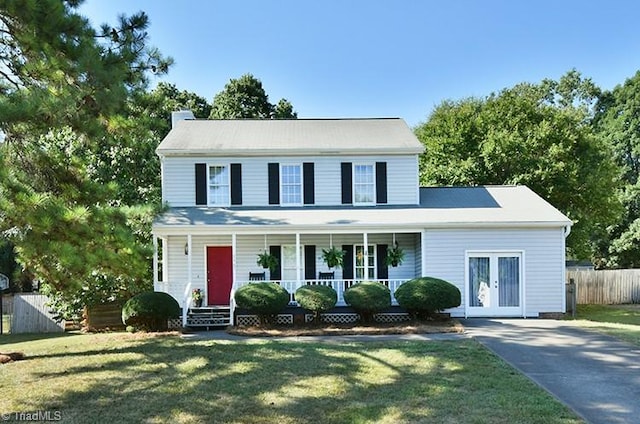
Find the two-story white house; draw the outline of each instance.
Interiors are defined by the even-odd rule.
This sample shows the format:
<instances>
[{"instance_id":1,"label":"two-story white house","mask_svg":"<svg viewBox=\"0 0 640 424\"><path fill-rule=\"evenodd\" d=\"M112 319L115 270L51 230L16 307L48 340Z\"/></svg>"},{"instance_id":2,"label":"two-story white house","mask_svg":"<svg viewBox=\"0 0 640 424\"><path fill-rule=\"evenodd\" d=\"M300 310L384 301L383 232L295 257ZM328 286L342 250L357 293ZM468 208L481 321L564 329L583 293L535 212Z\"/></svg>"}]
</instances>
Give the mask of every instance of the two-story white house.
<instances>
[{"instance_id":1,"label":"two-story white house","mask_svg":"<svg viewBox=\"0 0 640 424\"><path fill-rule=\"evenodd\" d=\"M452 282L462 291L462 306L448 311L454 316L507 316L536 317L543 313L556 313L565 311L565 240L572 224L569 219L525 186L501 186L420 188L418 159L425 149L402 119L188 120L189 113L175 113L173 128L156 150L161 159L162 196L169 209L153 222L155 253L154 289L172 294L183 307L185 324L194 287L204 291L206 306L233 314L233 291L256 277L278 282L292 294L299 286L310 283L330 284L338 293L338 306L344 306L343 291L356 281L375 280L383 282L393 291L407 280L420 276L433 276ZM329 269L322 259L322 250L333 246L345 252L343 268ZM403 263L396 267L386 266L385 259L389 247L398 245L406 253ZM267 251L278 258L279 266L272 273L257 265L257 254Z\"/></svg>"}]
</instances>

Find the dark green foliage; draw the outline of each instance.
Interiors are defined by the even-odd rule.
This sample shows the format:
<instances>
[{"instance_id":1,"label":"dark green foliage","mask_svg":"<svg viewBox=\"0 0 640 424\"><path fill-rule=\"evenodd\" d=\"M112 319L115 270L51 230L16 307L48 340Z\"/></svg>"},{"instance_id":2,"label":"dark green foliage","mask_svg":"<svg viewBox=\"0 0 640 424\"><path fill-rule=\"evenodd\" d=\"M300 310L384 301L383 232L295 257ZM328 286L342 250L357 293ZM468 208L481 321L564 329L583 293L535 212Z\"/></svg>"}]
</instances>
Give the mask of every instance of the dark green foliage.
<instances>
[{"instance_id":1,"label":"dark green foliage","mask_svg":"<svg viewBox=\"0 0 640 424\"><path fill-rule=\"evenodd\" d=\"M363 281L352 286L344 292L344 298L347 304L354 308L363 322L368 323L372 322L374 314L383 311L391 306L391 294L389 288L379 282Z\"/></svg>"},{"instance_id":2,"label":"dark green foliage","mask_svg":"<svg viewBox=\"0 0 640 424\"><path fill-rule=\"evenodd\" d=\"M436 107L426 122L418 126L414 131L426 148L420 159L420 183L425 186L514 184L527 186L573 220L575 224L567 241L569 252L578 258L589 257L593 250L591 241L605 230L610 223L614 222L620 210L619 202L615 197L618 173L610 146L593 129L590 122L594 103L600 91L589 79L583 79L577 71L570 71L558 81L545 80L538 84L523 83L482 98L469 98L457 101L445 101Z\"/></svg>"},{"instance_id":3,"label":"dark green foliage","mask_svg":"<svg viewBox=\"0 0 640 424\"><path fill-rule=\"evenodd\" d=\"M394 295L399 305L414 317L427 317L445 309L459 306L461 303L461 294L458 288L449 282L439 279L431 277L423 277L414 279L404 283L395 291Z\"/></svg>"},{"instance_id":4,"label":"dark green foliage","mask_svg":"<svg viewBox=\"0 0 640 424\"><path fill-rule=\"evenodd\" d=\"M147 45L148 17L142 12L129 17L121 16L116 25L93 28L88 20L76 13L81 1L42 0L38 1L6 0L0 8L0 51L0 130L7 136L0 146L0 232L14 245L17 263L40 281L43 290L66 305L64 313L91 300L83 296L107 292L109 297L123 291L133 295L149 283L150 261L149 224L155 211L150 208L129 208L123 206L138 204L152 198L149 187L131 188L147 183L136 179L126 188L127 181L153 168L156 180L159 174L157 167L142 158L145 154L157 161L152 148L135 142L119 143L131 135L138 140L138 132L129 131L136 125L126 122L127 104L135 95L145 89L149 73L164 74L172 60L162 58L158 51ZM136 172L120 171L127 165ZM128 190L121 191L118 183Z\"/></svg>"},{"instance_id":5,"label":"dark green foliage","mask_svg":"<svg viewBox=\"0 0 640 424\"><path fill-rule=\"evenodd\" d=\"M122 311L122 321L127 326L132 326L138 329L149 331L166 331L168 327L168 320L172 318L178 318L180 315L180 307L177 301L173 297L166 293L160 292L144 292L128 300L124 305Z\"/></svg>"},{"instance_id":6,"label":"dark green foliage","mask_svg":"<svg viewBox=\"0 0 640 424\"><path fill-rule=\"evenodd\" d=\"M606 92L601 96L594 119L595 131L612 146L614 158L619 167L620 178L623 184L616 194L624 208L620 218L615 224L608 227L606 236L600 241L594 262L597 267L618 268L640 268L640 71L610 92Z\"/></svg>"},{"instance_id":7,"label":"dark green foliage","mask_svg":"<svg viewBox=\"0 0 640 424\"><path fill-rule=\"evenodd\" d=\"M305 285L298 289L295 294L295 298L301 307L314 313L314 319L316 323L320 323L320 314L333 308L337 302L337 292L332 287L324 285Z\"/></svg>"},{"instance_id":8,"label":"dark green foliage","mask_svg":"<svg viewBox=\"0 0 640 424\"><path fill-rule=\"evenodd\" d=\"M232 79L225 85L224 90L215 95L209 119L245 119L249 118L256 119L293 119L297 118L297 113L293 111L292 104L285 99L281 99L276 105L270 103L261 81L250 74L246 74L237 79Z\"/></svg>"},{"instance_id":9,"label":"dark green foliage","mask_svg":"<svg viewBox=\"0 0 640 424\"><path fill-rule=\"evenodd\" d=\"M234 298L238 307L249 311L259 316L261 324L265 324L272 322L272 318L281 311L288 305L290 298L290 294L284 288L277 284L272 282L264 282L262 283L253 283L240 287L236 292Z\"/></svg>"}]
</instances>

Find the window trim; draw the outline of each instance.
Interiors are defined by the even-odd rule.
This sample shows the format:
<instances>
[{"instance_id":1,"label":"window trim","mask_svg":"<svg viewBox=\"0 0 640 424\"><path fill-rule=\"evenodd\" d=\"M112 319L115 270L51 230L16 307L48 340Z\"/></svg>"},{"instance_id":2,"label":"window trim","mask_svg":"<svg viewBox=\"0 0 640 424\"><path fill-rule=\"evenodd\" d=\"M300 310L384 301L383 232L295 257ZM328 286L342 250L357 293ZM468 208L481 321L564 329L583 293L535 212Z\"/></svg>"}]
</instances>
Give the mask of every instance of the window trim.
<instances>
[{"instance_id":1,"label":"window trim","mask_svg":"<svg viewBox=\"0 0 640 424\"><path fill-rule=\"evenodd\" d=\"M231 204L231 168L230 163L207 163L207 185L206 183L207 191L207 206L220 207L229 207ZM218 204L212 203L210 193L211 186L210 175L210 167L223 167L227 169L228 176L227 193L227 199L228 201L224 204Z\"/></svg>"},{"instance_id":2,"label":"window trim","mask_svg":"<svg viewBox=\"0 0 640 424\"><path fill-rule=\"evenodd\" d=\"M369 280L368 271L366 277L361 278L361 279L357 277L357 272L358 268L363 268L364 270L373 269L373 276L372 280L378 280L378 272L377 244L367 244L367 248L373 250L373 255L369 255L368 257L373 257L374 259L372 266L367 265L362 267L358 267L357 262L357 253L358 247L362 247L364 252L364 244L353 244L353 266L354 280L363 281Z\"/></svg>"},{"instance_id":3,"label":"window trim","mask_svg":"<svg viewBox=\"0 0 640 424\"><path fill-rule=\"evenodd\" d=\"M304 172L302 163L279 163L279 201L279 205L287 207L294 206L303 206L304 202ZM299 185L300 191L300 201L293 203L284 203L283 177L283 167L288 167L294 166L298 167L300 174L300 181ZM294 184L289 184L292 186Z\"/></svg>"},{"instance_id":4,"label":"window trim","mask_svg":"<svg viewBox=\"0 0 640 424\"><path fill-rule=\"evenodd\" d=\"M355 206L374 206L377 204L376 193L376 166L375 162L352 162L352 204ZM367 166L372 168L372 184L373 188L372 195L372 202L356 202L356 168L359 166Z\"/></svg>"}]
</instances>

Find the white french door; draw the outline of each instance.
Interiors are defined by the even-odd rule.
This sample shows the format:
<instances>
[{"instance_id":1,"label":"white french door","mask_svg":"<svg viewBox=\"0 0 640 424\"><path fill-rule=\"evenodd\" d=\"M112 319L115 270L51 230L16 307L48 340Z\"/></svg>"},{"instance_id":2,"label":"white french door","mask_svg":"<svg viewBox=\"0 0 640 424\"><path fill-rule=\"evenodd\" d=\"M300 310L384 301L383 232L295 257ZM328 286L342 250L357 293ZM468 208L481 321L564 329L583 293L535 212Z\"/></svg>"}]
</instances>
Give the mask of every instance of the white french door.
<instances>
[{"instance_id":1,"label":"white french door","mask_svg":"<svg viewBox=\"0 0 640 424\"><path fill-rule=\"evenodd\" d=\"M467 316L523 316L523 266L522 262L523 256L521 252L469 252L466 256L467 291Z\"/></svg>"}]
</instances>

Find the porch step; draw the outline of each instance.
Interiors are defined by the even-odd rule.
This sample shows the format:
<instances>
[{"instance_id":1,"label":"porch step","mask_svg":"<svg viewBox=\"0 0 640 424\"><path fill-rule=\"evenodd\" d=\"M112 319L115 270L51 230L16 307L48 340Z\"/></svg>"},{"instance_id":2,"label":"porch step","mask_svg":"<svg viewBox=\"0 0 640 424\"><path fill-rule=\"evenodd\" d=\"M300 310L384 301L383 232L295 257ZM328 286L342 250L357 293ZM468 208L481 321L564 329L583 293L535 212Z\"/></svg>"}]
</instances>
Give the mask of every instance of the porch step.
<instances>
[{"instance_id":1,"label":"porch step","mask_svg":"<svg viewBox=\"0 0 640 424\"><path fill-rule=\"evenodd\" d=\"M190 308L187 315L187 327L225 327L231 324L230 309L228 306L209 306L205 307Z\"/></svg>"}]
</instances>

